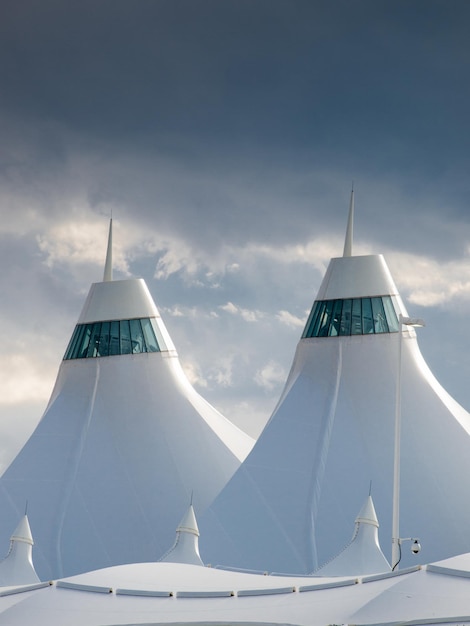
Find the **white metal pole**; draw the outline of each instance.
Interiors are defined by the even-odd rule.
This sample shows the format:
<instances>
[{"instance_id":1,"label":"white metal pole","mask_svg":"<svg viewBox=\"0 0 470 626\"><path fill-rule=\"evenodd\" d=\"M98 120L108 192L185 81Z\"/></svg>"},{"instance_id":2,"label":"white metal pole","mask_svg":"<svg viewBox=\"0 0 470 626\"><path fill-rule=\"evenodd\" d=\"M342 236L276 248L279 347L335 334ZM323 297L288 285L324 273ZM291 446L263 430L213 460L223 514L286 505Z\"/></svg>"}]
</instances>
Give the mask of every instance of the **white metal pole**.
<instances>
[{"instance_id":1,"label":"white metal pole","mask_svg":"<svg viewBox=\"0 0 470 626\"><path fill-rule=\"evenodd\" d=\"M400 558L399 515L400 517L400 464L401 442L401 386L403 326L421 327L425 326L425 322L419 318L409 318L399 314L398 318L399 326L398 335L398 358L396 388L395 417L394 465L393 490L393 494L392 541L392 557L391 561L392 569L397 569Z\"/></svg>"},{"instance_id":2,"label":"white metal pole","mask_svg":"<svg viewBox=\"0 0 470 626\"><path fill-rule=\"evenodd\" d=\"M392 569L396 567L399 561L399 521L400 487L400 456L401 434L401 371L402 349L402 332L403 318L400 313L399 318L398 347L398 357L396 387L395 416L394 461L392 519L392 556L391 561Z\"/></svg>"}]
</instances>

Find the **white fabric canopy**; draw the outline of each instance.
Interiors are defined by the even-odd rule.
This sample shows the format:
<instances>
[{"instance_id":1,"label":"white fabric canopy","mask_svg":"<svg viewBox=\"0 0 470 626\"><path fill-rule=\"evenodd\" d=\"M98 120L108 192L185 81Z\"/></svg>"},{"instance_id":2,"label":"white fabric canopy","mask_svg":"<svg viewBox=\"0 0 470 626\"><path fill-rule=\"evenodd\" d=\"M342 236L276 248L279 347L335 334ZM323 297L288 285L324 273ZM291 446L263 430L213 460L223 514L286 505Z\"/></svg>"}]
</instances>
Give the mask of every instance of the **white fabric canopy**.
<instances>
[{"instance_id":1,"label":"white fabric canopy","mask_svg":"<svg viewBox=\"0 0 470 626\"><path fill-rule=\"evenodd\" d=\"M398 365L399 333L390 333L304 338L299 341L291 370L279 403L251 453L207 512L200 517L200 528L205 541L200 545L203 561L252 569L307 574L335 556L349 540L351 524L372 483L372 492L380 524L380 542L388 557L391 546L392 492L395 406ZM414 329L405 328L403 332L401 368L402 376L401 537L419 536L423 547L422 559L436 560L469 550L470 504L464 478L470 475L470 416L443 389L429 370L419 350ZM357 297L392 296L397 314L407 314L382 256L333 258L319 291L322 300ZM403 556L403 564L413 563L408 551Z\"/></svg>"}]
</instances>

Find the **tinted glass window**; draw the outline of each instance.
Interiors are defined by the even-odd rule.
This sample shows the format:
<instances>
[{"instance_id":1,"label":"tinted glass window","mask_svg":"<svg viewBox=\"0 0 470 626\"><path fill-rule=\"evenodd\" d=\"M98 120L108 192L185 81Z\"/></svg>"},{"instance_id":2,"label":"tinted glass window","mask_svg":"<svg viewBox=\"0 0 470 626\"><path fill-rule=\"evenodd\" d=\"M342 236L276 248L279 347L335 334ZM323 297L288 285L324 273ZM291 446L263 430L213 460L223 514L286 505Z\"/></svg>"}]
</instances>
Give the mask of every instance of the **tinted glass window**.
<instances>
[{"instance_id":1,"label":"tinted glass window","mask_svg":"<svg viewBox=\"0 0 470 626\"><path fill-rule=\"evenodd\" d=\"M75 329L64 357L65 360L102 357L134 353L156 352L160 350L151 319L115 320L77 325Z\"/></svg>"},{"instance_id":2,"label":"tinted glass window","mask_svg":"<svg viewBox=\"0 0 470 626\"><path fill-rule=\"evenodd\" d=\"M381 298L375 297L377 298L371 298L372 309L373 315L374 325L374 329L375 333L388 333L388 324L386 320L385 315L384 309Z\"/></svg>"},{"instance_id":3,"label":"tinted glass window","mask_svg":"<svg viewBox=\"0 0 470 626\"><path fill-rule=\"evenodd\" d=\"M152 352L159 351L158 343L153 329L152 324L150 319L142 319L141 321L142 325L143 333L146 343L148 352Z\"/></svg>"},{"instance_id":4,"label":"tinted glass window","mask_svg":"<svg viewBox=\"0 0 470 626\"><path fill-rule=\"evenodd\" d=\"M146 352L146 345L144 341L141 324L140 320L134 319L129 321L131 337L132 353L139 353Z\"/></svg>"},{"instance_id":5,"label":"tinted glass window","mask_svg":"<svg viewBox=\"0 0 470 626\"><path fill-rule=\"evenodd\" d=\"M131 343L129 321L127 320L120 320L120 342L121 354L131 354Z\"/></svg>"},{"instance_id":6,"label":"tinted glass window","mask_svg":"<svg viewBox=\"0 0 470 626\"><path fill-rule=\"evenodd\" d=\"M381 297L367 298L342 299L323 301L317 301L313 306L302 337L341 336L398 332L399 327L397 315L390 295Z\"/></svg>"},{"instance_id":7,"label":"tinted glass window","mask_svg":"<svg viewBox=\"0 0 470 626\"><path fill-rule=\"evenodd\" d=\"M351 322L352 302L351 298L343 301L340 329L340 335L351 335Z\"/></svg>"},{"instance_id":8,"label":"tinted glass window","mask_svg":"<svg viewBox=\"0 0 470 626\"><path fill-rule=\"evenodd\" d=\"M358 298L351 300L352 305L351 326L351 334L362 334L363 330L362 319L362 300Z\"/></svg>"},{"instance_id":9,"label":"tinted glass window","mask_svg":"<svg viewBox=\"0 0 470 626\"><path fill-rule=\"evenodd\" d=\"M120 354L120 340L119 321L110 321L110 339L109 352L109 356L116 355Z\"/></svg>"}]
</instances>

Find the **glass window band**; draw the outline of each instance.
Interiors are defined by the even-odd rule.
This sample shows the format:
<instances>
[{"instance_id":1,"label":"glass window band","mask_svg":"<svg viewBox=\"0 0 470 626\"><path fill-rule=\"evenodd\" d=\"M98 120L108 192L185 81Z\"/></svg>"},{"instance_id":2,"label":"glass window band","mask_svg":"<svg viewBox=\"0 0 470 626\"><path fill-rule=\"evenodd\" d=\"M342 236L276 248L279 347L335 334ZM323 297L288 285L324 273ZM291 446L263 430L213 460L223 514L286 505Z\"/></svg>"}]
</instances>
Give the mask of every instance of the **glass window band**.
<instances>
[{"instance_id":1,"label":"glass window band","mask_svg":"<svg viewBox=\"0 0 470 626\"><path fill-rule=\"evenodd\" d=\"M340 299L315 302L301 338L360 335L398 332L399 326L398 318L391 296L379 296L381 297Z\"/></svg>"},{"instance_id":2,"label":"glass window band","mask_svg":"<svg viewBox=\"0 0 470 626\"><path fill-rule=\"evenodd\" d=\"M76 326L63 360L103 357L126 354L132 354L156 352L160 351L152 318L147 318L127 320L115 320L82 324Z\"/></svg>"}]
</instances>

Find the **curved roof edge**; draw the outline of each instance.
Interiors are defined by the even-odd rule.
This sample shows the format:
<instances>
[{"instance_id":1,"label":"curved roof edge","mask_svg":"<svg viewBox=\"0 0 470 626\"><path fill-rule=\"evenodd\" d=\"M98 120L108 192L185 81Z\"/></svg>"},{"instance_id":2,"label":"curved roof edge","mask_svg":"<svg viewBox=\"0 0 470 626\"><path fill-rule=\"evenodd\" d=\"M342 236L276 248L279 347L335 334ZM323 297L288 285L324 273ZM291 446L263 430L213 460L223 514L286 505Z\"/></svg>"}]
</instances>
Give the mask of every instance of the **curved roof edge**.
<instances>
[{"instance_id":1,"label":"curved roof edge","mask_svg":"<svg viewBox=\"0 0 470 626\"><path fill-rule=\"evenodd\" d=\"M316 300L327 300L392 295L398 295L398 291L383 255L367 255L363 256L339 257L331 260L318 292Z\"/></svg>"},{"instance_id":2,"label":"curved roof edge","mask_svg":"<svg viewBox=\"0 0 470 626\"><path fill-rule=\"evenodd\" d=\"M140 278L123 280L98 282L92 284L77 323L79 324L118 319L127 319L159 316L158 310L144 280Z\"/></svg>"},{"instance_id":3,"label":"curved roof edge","mask_svg":"<svg viewBox=\"0 0 470 626\"><path fill-rule=\"evenodd\" d=\"M140 278L115 281L106 281L92 284L78 320L76 324L84 324L101 321L133 319L138 318L156 318L158 329L161 333L158 338L161 351L175 351L174 345L144 280Z\"/></svg>"}]
</instances>

